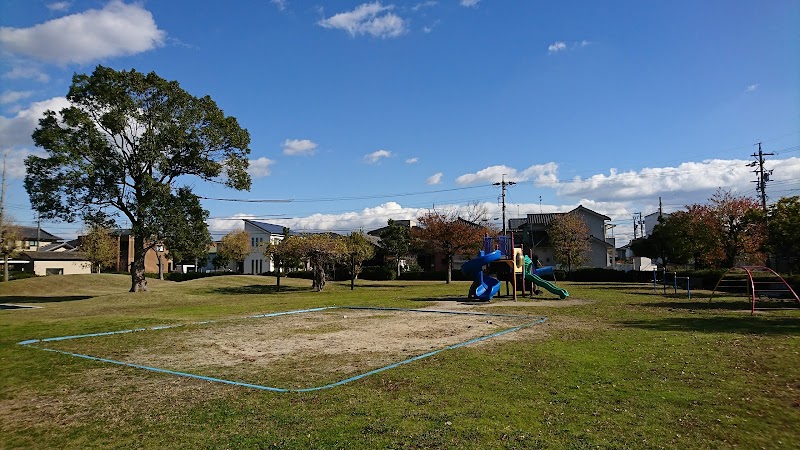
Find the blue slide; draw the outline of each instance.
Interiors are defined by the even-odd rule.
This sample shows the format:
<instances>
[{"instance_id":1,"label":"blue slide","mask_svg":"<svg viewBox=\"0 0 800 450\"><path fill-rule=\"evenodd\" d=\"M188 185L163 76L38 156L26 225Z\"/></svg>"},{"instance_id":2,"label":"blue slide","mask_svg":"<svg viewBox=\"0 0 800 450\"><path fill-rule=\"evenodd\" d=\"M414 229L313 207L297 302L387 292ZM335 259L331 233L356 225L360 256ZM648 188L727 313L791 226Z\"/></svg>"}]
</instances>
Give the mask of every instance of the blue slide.
<instances>
[{"instance_id":1,"label":"blue slide","mask_svg":"<svg viewBox=\"0 0 800 450\"><path fill-rule=\"evenodd\" d=\"M463 264L461 268L462 272L473 280L469 293L469 298L476 298L489 301L499 292L500 287L500 283L498 279L488 276L484 276L482 269L483 266L495 261L501 259L501 252L498 250L486 255L482 250L478 257Z\"/></svg>"}]
</instances>

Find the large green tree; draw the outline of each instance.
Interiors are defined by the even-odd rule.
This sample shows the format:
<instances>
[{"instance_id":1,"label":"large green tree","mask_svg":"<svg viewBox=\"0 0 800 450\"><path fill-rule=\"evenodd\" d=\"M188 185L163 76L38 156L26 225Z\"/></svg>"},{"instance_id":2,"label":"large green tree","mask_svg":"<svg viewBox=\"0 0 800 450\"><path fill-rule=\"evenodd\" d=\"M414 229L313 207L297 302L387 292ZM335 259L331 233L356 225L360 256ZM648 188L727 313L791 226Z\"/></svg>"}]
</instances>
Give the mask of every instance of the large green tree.
<instances>
[{"instance_id":1,"label":"large green tree","mask_svg":"<svg viewBox=\"0 0 800 450\"><path fill-rule=\"evenodd\" d=\"M173 195L167 195L159 196L155 206L151 211L155 213L152 222L152 226L149 233L153 240L163 244L166 250L166 255L156 252L159 258L160 278L163 279L162 272L163 265L162 256L170 257L175 263L187 263L196 264L198 260L207 258L208 250L212 240L206 224L208 216L208 211L202 208L198 197L194 195L188 187L179 187Z\"/></svg>"},{"instance_id":2,"label":"large green tree","mask_svg":"<svg viewBox=\"0 0 800 450\"><path fill-rule=\"evenodd\" d=\"M400 224L389 218L387 227L380 234L381 243L380 244L387 254L394 259L398 277L401 272L400 263L403 257L407 255L410 249L411 240L411 236L409 227Z\"/></svg>"},{"instance_id":3,"label":"large green tree","mask_svg":"<svg viewBox=\"0 0 800 450\"><path fill-rule=\"evenodd\" d=\"M131 292L146 290L144 259L146 252L160 241L155 230L169 222L173 209L160 207L165 204L185 201L200 203L189 189L177 194L178 184L191 176L239 190L248 190L251 182L247 172L250 136L246 129L241 128L234 117L226 116L210 97L195 97L184 91L176 81L168 81L153 73L145 74L132 70L122 72L99 65L91 75L74 74L67 98L72 105L58 112L46 111L33 135L34 142L47 152L44 157L34 155L27 157L25 185L32 205L44 219L59 219L68 221L110 210L122 215L130 223L134 242L134 259L131 269ZM204 215L198 213L188 220L193 224L203 221Z\"/></svg>"},{"instance_id":4,"label":"large green tree","mask_svg":"<svg viewBox=\"0 0 800 450\"><path fill-rule=\"evenodd\" d=\"M800 252L800 196L783 197L770 207L768 213L768 248L772 254L782 262L787 263L792 271L800 270L800 260L798 256Z\"/></svg>"},{"instance_id":5,"label":"large green tree","mask_svg":"<svg viewBox=\"0 0 800 450\"><path fill-rule=\"evenodd\" d=\"M349 260L351 279L351 290L354 290L355 281L360 273L364 262L374 257L375 253L375 248L372 242L369 241L363 231L352 231L350 234L344 237L345 248L345 252Z\"/></svg>"}]
</instances>

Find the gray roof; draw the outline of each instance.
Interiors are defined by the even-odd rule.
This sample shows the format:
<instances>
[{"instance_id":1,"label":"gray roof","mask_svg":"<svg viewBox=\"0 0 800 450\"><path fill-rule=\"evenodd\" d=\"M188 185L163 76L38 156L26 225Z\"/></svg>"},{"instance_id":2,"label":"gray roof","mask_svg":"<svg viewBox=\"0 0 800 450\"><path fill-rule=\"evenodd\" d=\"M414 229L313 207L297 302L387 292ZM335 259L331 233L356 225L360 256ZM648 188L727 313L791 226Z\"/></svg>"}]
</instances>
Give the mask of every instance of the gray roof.
<instances>
[{"instance_id":1,"label":"gray roof","mask_svg":"<svg viewBox=\"0 0 800 450\"><path fill-rule=\"evenodd\" d=\"M527 214L527 223L537 225L549 225L554 218L564 214L565 213L546 213L542 214Z\"/></svg>"},{"instance_id":2,"label":"gray roof","mask_svg":"<svg viewBox=\"0 0 800 450\"><path fill-rule=\"evenodd\" d=\"M36 227L20 226L18 228L23 240L30 240L53 241L59 241L63 239Z\"/></svg>"},{"instance_id":3,"label":"gray roof","mask_svg":"<svg viewBox=\"0 0 800 450\"><path fill-rule=\"evenodd\" d=\"M283 235L285 226L280 225L272 224L264 222L256 221L246 219L242 219L254 226L261 229L266 232L272 234L276 234ZM296 234L291 232L290 232L290 234Z\"/></svg>"},{"instance_id":4,"label":"gray roof","mask_svg":"<svg viewBox=\"0 0 800 450\"><path fill-rule=\"evenodd\" d=\"M40 251L29 251L20 253L20 258L23 259L33 261L87 261L86 254L83 252L62 252Z\"/></svg>"},{"instance_id":5,"label":"gray roof","mask_svg":"<svg viewBox=\"0 0 800 450\"><path fill-rule=\"evenodd\" d=\"M51 251L49 252L55 251L59 249L63 249L63 251L72 251L76 249L76 246L72 244L73 240L68 242L56 243L52 243L41 247L38 251Z\"/></svg>"}]
</instances>

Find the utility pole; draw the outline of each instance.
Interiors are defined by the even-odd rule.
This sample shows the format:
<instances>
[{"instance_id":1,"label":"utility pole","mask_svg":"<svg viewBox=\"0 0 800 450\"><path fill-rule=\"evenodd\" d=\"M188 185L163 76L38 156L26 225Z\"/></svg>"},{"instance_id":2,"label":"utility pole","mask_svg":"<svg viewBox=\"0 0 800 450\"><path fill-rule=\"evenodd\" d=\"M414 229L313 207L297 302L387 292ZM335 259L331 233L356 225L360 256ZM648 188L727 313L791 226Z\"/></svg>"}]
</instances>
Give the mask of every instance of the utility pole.
<instances>
[{"instance_id":1,"label":"utility pole","mask_svg":"<svg viewBox=\"0 0 800 450\"><path fill-rule=\"evenodd\" d=\"M639 224L641 235L642 238L646 237L645 221L644 220L641 212L638 213L639 217Z\"/></svg>"},{"instance_id":2,"label":"utility pole","mask_svg":"<svg viewBox=\"0 0 800 450\"><path fill-rule=\"evenodd\" d=\"M511 181L507 182L504 179L505 174L502 174L501 182L492 184L496 186L501 186L502 210L502 222L503 220L502 229L502 234L506 236L506 206L505 202L506 190L506 186L511 186L517 184Z\"/></svg>"},{"instance_id":3,"label":"utility pole","mask_svg":"<svg viewBox=\"0 0 800 450\"><path fill-rule=\"evenodd\" d=\"M764 156L773 156L775 153L762 153L761 142L758 142L758 152L751 155L753 157L758 159L748 164L748 167L759 167L752 172L757 174L757 180L752 182L757 183L756 191L760 193L762 207L765 214L767 210L766 201L766 183L770 181L770 177L773 171L772 170L766 171L764 169Z\"/></svg>"},{"instance_id":4,"label":"utility pole","mask_svg":"<svg viewBox=\"0 0 800 450\"><path fill-rule=\"evenodd\" d=\"M659 208L658 212L659 216L658 216L660 220L663 216L663 210L662 203L662 199L663 198L659 197Z\"/></svg>"},{"instance_id":5,"label":"utility pole","mask_svg":"<svg viewBox=\"0 0 800 450\"><path fill-rule=\"evenodd\" d=\"M637 235L638 228L638 224L637 219L635 213L633 216L634 235L634 240L638 238L638 233Z\"/></svg>"}]
</instances>

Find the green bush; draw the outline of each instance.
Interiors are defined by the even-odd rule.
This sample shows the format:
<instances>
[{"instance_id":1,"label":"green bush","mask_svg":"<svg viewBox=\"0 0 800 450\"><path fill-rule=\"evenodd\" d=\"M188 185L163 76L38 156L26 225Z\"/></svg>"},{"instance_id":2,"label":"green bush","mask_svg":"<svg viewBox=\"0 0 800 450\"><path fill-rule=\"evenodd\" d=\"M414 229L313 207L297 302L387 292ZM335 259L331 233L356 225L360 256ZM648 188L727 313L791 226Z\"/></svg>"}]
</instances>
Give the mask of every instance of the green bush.
<instances>
[{"instance_id":1,"label":"green bush","mask_svg":"<svg viewBox=\"0 0 800 450\"><path fill-rule=\"evenodd\" d=\"M209 277L231 275L237 275L233 272L189 272L185 273L177 272L164 273L164 280L179 282L203 278ZM150 278L157 279L159 278L158 273L145 273L145 277Z\"/></svg>"},{"instance_id":2,"label":"green bush","mask_svg":"<svg viewBox=\"0 0 800 450\"><path fill-rule=\"evenodd\" d=\"M34 272L16 271L9 271L9 281L14 280L30 278L37 277ZM4 281L4 277L0 274L0 282Z\"/></svg>"},{"instance_id":3,"label":"green bush","mask_svg":"<svg viewBox=\"0 0 800 450\"><path fill-rule=\"evenodd\" d=\"M285 275L286 276L290 278L295 278L312 280L313 278L313 271L309 270L297 270L299 271L294 271L290 272Z\"/></svg>"},{"instance_id":4,"label":"green bush","mask_svg":"<svg viewBox=\"0 0 800 450\"><path fill-rule=\"evenodd\" d=\"M430 271L428 272L405 272L397 279L408 281L445 281L447 276L446 271ZM465 275L459 270L453 270L451 275L452 281L473 281Z\"/></svg>"},{"instance_id":5,"label":"green bush","mask_svg":"<svg viewBox=\"0 0 800 450\"><path fill-rule=\"evenodd\" d=\"M364 280L379 281L390 281L396 279L396 273L394 268L390 268L382 266L364 266L360 275L360 278Z\"/></svg>"}]
</instances>

